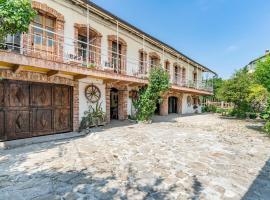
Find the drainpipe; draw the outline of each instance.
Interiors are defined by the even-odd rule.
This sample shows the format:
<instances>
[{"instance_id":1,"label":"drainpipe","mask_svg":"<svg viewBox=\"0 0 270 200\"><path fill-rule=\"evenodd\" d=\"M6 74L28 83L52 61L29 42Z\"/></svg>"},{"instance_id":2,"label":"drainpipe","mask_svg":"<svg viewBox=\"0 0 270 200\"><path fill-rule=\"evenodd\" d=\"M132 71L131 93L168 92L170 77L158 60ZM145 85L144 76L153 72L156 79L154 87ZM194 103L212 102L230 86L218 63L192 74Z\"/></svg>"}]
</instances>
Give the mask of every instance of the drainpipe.
<instances>
[{"instance_id":1,"label":"drainpipe","mask_svg":"<svg viewBox=\"0 0 270 200\"><path fill-rule=\"evenodd\" d=\"M116 32L117 30L117 51L116 49L117 53L116 56L117 54L117 61L116 59L117 64L116 62L117 67L117 71L119 74L119 24L117 20L116 22L117 28Z\"/></svg>"},{"instance_id":2,"label":"drainpipe","mask_svg":"<svg viewBox=\"0 0 270 200\"><path fill-rule=\"evenodd\" d=\"M89 7L87 3L87 46L86 57L87 61L86 59L87 63L87 69L89 66L89 54L90 56L89 52L90 48L89 47L89 41L90 43L89 37L90 33L89 32L90 25L89 24Z\"/></svg>"}]
</instances>

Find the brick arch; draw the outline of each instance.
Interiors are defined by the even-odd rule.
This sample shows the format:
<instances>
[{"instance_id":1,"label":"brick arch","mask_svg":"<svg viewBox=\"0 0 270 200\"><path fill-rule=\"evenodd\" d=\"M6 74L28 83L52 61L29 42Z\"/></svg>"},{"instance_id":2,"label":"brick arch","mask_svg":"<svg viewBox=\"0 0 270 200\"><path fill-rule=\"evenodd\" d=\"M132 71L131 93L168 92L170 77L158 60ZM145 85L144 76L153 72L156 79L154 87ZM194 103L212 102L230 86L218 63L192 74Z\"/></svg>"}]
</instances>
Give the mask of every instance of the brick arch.
<instances>
[{"instance_id":1,"label":"brick arch","mask_svg":"<svg viewBox=\"0 0 270 200\"><path fill-rule=\"evenodd\" d=\"M126 74L126 65L127 49L127 43L123 38L119 37L118 36L118 41L122 46L121 50L120 54L121 52L120 71L117 73ZM109 62L112 63L113 63L112 54L112 46L113 42L116 42L117 40L117 36L115 35L108 35L108 54Z\"/></svg>"},{"instance_id":2,"label":"brick arch","mask_svg":"<svg viewBox=\"0 0 270 200\"><path fill-rule=\"evenodd\" d=\"M155 52L150 52L149 55L149 57L153 57L159 59L160 60L161 59L159 55L160 54L158 54Z\"/></svg>"},{"instance_id":3,"label":"brick arch","mask_svg":"<svg viewBox=\"0 0 270 200\"><path fill-rule=\"evenodd\" d=\"M110 122L110 105L111 107L110 100L110 93L112 88L114 88L118 90L118 114L119 120L126 120L128 117L127 107L128 105L128 89L126 85L122 85L111 83L112 84L108 84L110 83L106 84L106 114L107 122Z\"/></svg>"},{"instance_id":4,"label":"brick arch","mask_svg":"<svg viewBox=\"0 0 270 200\"><path fill-rule=\"evenodd\" d=\"M118 40L121 45L126 46L127 46L127 43L123 38L119 37L118 36ZM117 41L117 36L115 35L108 35L108 40L111 41Z\"/></svg>"},{"instance_id":5,"label":"brick arch","mask_svg":"<svg viewBox=\"0 0 270 200\"><path fill-rule=\"evenodd\" d=\"M83 24L75 23L74 26L75 28L79 29L83 28L87 29L87 24ZM91 31L95 33L97 37L102 37L102 34L94 28L93 27L89 27L90 31Z\"/></svg>"},{"instance_id":6,"label":"brick arch","mask_svg":"<svg viewBox=\"0 0 270 200\"><path fill-rule=\"evenodd\" d=\"M169 97L176 97L177 99L177 112L178 114L182 114L182 101L183 95L180 93L175 93L171 92L173 93L168 93L168 97L167 97L169 100Z\"/></svg>"},{"instance_id":7,"label":"brick arch","mask_svg":"<svg viewBox=\"0 0 270 200\"><path fill-rule=\"evenodd\" d=\"M64 24L64 15L63 15L54 9L48 6L47 4L38 2L36 1L32 1L32 7L37 10L41 11L42 13L46 12L45 13L50 15L56 18L57 21L62 21Z\"/></svg>"},{"instance_id":8,"label":"brick arch","mask_svg":"<svg viewBox=\"0 0 270 200\"><path fill-rule=\"evenodd\" d=\"M182 103L183 95L180 93L179 93L172 91L168 91L170 92L166 92L163 96L162 95L163 101L160 108L160 115L168 115L169 98L170 97L176 97L177 99L177 112L178 114L182 114Z\"/></svg>"},{"instance_id":9,"label":"brick arch","mask_svg":"<svg viewBox=\"0 0 270 200\"><path fill-rule=\"evenodd\" d=\"M29 47L33 48L28 50L24 53L27 55L30 55L34 57L42 58L61 62L63 61L63 52L64 36L63 38L64 30L64 23L65 23L64 19L64 15L63 15L54 9L48 6L47 4L38 2L36 1L32 1L31 4L32 4L32 8L38 11L42 14L44 14L52 17L55 18L55 32L58 33L54 35L55 45L53 49L53 51L35 51L35 47L33 45L33 29L29 28L29 33L31 36L31 38L25 34L23 37L23 46L29 48Z\"/></svg>"}]
</instances>

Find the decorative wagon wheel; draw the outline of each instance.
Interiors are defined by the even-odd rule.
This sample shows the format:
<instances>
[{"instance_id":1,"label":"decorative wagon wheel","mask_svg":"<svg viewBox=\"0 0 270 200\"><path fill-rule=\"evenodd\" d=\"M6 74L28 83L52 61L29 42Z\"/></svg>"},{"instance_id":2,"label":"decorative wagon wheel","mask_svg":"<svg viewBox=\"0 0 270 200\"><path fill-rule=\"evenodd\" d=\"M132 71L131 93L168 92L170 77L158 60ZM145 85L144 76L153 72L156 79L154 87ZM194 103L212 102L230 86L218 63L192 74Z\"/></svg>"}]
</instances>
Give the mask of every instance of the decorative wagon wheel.
<instances>
[{"instance_id":1,"label":"decorative wagon wheel","mask_svg":"<svg viewBox=\"0 0 270 200\"><path fill-rule=\"evenodd\" d=\"M85 95L88 100L92 103L95 103L99 101L101 96L101 93L98 87L92 84L88 86L87 86L85 90Z\"/></svg>"}]
</instances>

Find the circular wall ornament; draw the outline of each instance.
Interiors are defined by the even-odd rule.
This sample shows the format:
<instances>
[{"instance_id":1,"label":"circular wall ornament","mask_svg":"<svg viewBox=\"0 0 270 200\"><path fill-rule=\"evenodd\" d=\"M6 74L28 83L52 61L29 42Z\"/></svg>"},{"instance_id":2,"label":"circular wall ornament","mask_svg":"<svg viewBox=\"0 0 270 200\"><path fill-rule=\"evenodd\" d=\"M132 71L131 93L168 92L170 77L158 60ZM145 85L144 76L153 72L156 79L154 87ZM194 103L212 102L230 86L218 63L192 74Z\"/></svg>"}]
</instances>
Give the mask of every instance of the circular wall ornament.
<instances>
[{"instance_id":1,"label":"circular wall ornament","mask_svg":"<svg viewBox=\"0 0 270 200\"><path fill-rule=\"evenodd\" d=\"M95 103L99 101L101 97L101 93L98 87L92 84L90 85L88 85L85 90L85 95L88 101L92 103Z\"/></svg>"}]
</instances>

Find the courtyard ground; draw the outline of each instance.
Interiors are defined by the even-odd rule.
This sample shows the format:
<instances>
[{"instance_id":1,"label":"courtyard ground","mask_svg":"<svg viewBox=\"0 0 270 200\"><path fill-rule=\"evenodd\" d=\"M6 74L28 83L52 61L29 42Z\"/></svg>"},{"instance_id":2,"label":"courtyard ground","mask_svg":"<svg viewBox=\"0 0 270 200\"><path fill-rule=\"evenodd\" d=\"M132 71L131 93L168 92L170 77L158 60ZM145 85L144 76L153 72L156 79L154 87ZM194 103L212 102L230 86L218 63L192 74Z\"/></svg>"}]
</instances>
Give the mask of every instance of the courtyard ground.
<instances>
[{"instance_id":1,"label":"courtyard ground","mask_svg":"<svg viewBox=\"0 0 270 200\"><path fill-rule=\"evenodd\" d=\"M223 119L216 115L209 114L193 116L183 116L171 115L167 117L156 117L153 124L132 124L125 122L115 122L109 126L93 130L91 134L81 138L49 142L0 151L0 199L36 199L151 199L251 199L270 199L270 138L257 131L257 123L238 120Z\"/></svg>"}]
</instances>

